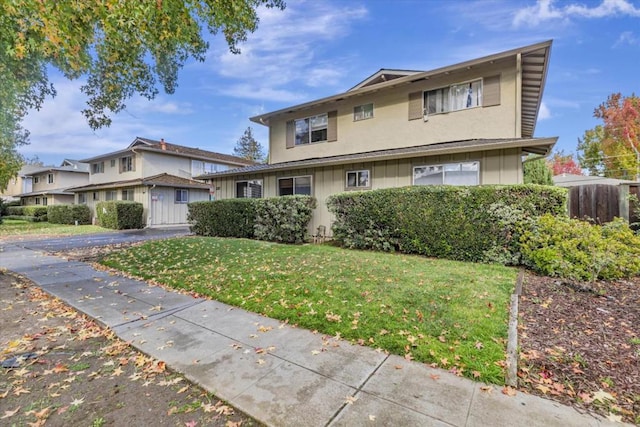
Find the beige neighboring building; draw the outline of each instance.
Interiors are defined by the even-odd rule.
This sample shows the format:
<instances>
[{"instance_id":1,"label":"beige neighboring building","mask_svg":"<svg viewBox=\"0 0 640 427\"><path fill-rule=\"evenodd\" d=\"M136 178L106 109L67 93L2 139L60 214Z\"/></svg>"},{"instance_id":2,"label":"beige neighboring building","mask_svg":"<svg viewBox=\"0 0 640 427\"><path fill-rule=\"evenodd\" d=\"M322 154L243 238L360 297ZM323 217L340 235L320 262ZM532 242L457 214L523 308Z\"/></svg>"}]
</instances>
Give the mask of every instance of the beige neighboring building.
<instances>
[{"instance_id":1,"label":"beige neighboring building","mask_svg":"<svg viewBox=\"0 0 640 427\"><path fill-rule=\"evenodd\" d=\"M25 191L15 196L20 199L21 205L27 206L34 205L41 205L43 206L61 204L74 204L74 193L68 190L70 188L85 184L89 182L89 165L75 160L65 159L59 167L49 166L40 166L27 172L22 177L22 185Z\"/></svg>"},{"instance_id":2,"label":"beige neighboring building","mask_svg":"<svg viewBox=\"0 0 640 427\"><path fill-rule=\"evenodd\" d=\"M252 121L269 127L269 164L205 174L201 178L210 181L217 199L240 197L268 197L296 194L308 194L317 197L318 205L309 228L310 232L320 225L330 226L333 220L325 201L330 195L345 191L377 189L402 186L447 184L454 185L513 184L523 183L522 157L530 153L547 156L558 137L534 138L534 132L544 88L552 41L540 43L429 71L381 70L346 92L253 117Z\"/></svg>"},{"instance_id":3,"label":"beige neighboring building","mask_svg":"<svg viewBox=\"0 0 640 427\"><path fill-rule=\"evenodd\" d=\"M187 224L188 203L210 199L210 186L202 181L193 178L199 175L253 165L255 163L235 156L202 150L161 141L152 140L138 137L125 149L82 160L90 165L89 184L73 188L77 203L86 204L91 208L95 222L96 215L95 210L97 202L113 200L129 200L142 203L144 208L143 221L147 227L166 225Z\"/></svg>"},{"instance_id":4,"label":"beige neighboring building","mask_svg":"<svg viewBox=\"0 0 640 427\"><path fill-rule=\"evenodd\" d=\"M22 167L14 178L10 179L5 190L0 192L0 198L7 202L20 201L19 195L25 193L29 193L33 191L33 181L31 173L41 169L45 166L27 164L22 166Z\"/></svg>"}]
</instances>

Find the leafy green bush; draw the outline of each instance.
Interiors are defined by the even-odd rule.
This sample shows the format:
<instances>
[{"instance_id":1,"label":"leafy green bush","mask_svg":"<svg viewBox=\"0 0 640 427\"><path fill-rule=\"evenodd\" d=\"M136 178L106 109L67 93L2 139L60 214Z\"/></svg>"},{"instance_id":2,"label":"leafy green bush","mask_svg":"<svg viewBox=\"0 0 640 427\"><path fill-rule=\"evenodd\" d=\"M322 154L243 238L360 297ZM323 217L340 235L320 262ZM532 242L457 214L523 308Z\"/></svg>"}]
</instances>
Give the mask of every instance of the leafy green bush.
<instances>
[{"instance_id":1,"label":"leafy green bush","mask_svg":"<svg viewBox=\"0 0 640 427\"><path fill-rule=\"evenodd\" d=\"M103 227L107 228L120 230L125 229L139 229L143 227L143 206L140 202L126 201L107 201L96 204L96 212L99 224Z\"/></svg>"},{"instance_id":2,"label":"leafy green bush","mask_svg":"<svg viewBox=\"0 0 640 427\"><path fill-rule=\"evenodd\" d=\"M207 236L250 238L254 238L255 208L258 199L240 198L242 199L228 199L213 201L204 201L189 203L188 208L188 220L191 224L191 231L198 235Z\"/></svg>"},{"instance_id":3,"label":"leafy green bush","mask_svg":"<svg viewBox=\"0 0 640 427\"><path fill-rule=\"evenodd\" d=\"M335 214L336 219L332 227L334 237L338 243L351 248L387 250L396 250L436 257L469 261L498 261L506 263L517 263L520 257L516 236L523 220L528 217L533 217L546 213L565 214L566 190L561 188L535 185L512 185L508 186L480 186L464 187L442 186L417 186L385 189L363 192L351 192L334 195L328 199L329 210Z\"/></svg>"},{"instance_id":4,"label":"leafy green bush","mask_svg":"<svg viewBox=\"0 0 640 427\"><path fill-rule=\"evenodd\" d=\"M47 221L47 206L34 206L32 205L28 206L22 206L22 216L29 216L34 218L34 222L38 222Z\"/></svg>"},{"instance_id":5,"label":"leafy green bush","mask_svg":"<svg viewBox=\"0 0 640 427\"><path fill-rule=\"evenodd\" d=\"M617 218L613 221L602 226L575 219L545 215L531 222L529 230L525 231L520 239L524 264L542 274L579 280L614 279L634 276L640 274L640 236L635 235L623 219Z\"/></svg>"},{"instance_id":6,"label":"leafy green bush","mask_svg":"<svg viewBox=\"0 0 640 427\"><path fill-rule=\"evenodd\" d=\"M24 212L23 210L24 206L8 206L6 209L6 215L9 216L24 216Z\"/></svg>"},{"instance_id":7,"label":"leafy green bush","mask_svg":"<svg viewBox=\"0 0 640 427\"><path fill-rule=\"evenodd\" d=\"M301 243L305 241L307 237L307 228L313 212L316 206L316 199L309 196L285 196L265 199L259 199L259 203L256 204L255 239L262 240L286 243Z\"/></svg>"},{"instance_id":8,"label":"leafy green bush","mask_svg":"<svg viewBox=\"0 0 640 427\"><path fill-rule=\"evenodd\" d=\"M87 205L77 204L63 204L59 205L54 205L48 206L47 210L48 222L56 224L66 224L73 225L77 221L79 225L84 225L91 224L91 213L90 209Z\"/></svg>"}]
</instances>

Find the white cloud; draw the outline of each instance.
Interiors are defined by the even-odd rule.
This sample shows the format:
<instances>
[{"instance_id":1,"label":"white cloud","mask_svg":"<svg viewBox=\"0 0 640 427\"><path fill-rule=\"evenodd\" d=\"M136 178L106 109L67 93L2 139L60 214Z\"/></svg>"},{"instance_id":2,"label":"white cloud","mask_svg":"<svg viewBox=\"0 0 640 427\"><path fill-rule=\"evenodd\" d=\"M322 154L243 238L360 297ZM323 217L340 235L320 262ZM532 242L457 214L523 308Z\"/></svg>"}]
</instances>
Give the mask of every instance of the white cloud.
<instances>
[{"instance_id":1,"label":"white cloud","mask_svg":"<svg viewBox=\"0 0 640 427\"><path fill-rule=\"evenodd\" d=\"M634 35L634 33L630 31L626 31L622 33L621 33L618 39L614 44L614 47L618 47L624 45L640 45L640 38Z\"/></svg>"},{"instance_id":2,"label":"white cloud","mask_svg":"<svg viewBox=\"0 0 640 427\"><path fill-rule=\"evenodd\" d=\"M584 18L601 18L615 16L621 16L640 17L640 10L627 0L604 0L598 5L594 7L590 7L577 3L568 4L564 3L560 6L556 7L554 0L538 0L536 5L527 7L519 10L514 14L513 25L517 27L521 25L536 26L544 22L553 20L558 21L569 22L571 18L581 17Z\"/></svg>"},{"instance_id":3,"label":"white cloud","mask_svg":"<svg viewBox=\"0 0 640 427\"><path fill-rule=\"evenodd\" d=\"M329 54L334 43L350 33L353 23L367 18L368 12L364 7L347 4L311 1L302 1L294 3L289 3L284 11L264 8L259 9L260 22L257 31L248 37L247 41L240 46L242 53L238 55L231 54L220 42L213 54L218 57L211 63L216 64L218 73L223 77L231 79L241 79L244 83L233 90L226 90L226 94L247 97L260 98L259 94L276 93L277 98L270 100L283 101L301 98L290 92L292 87L302 85L310 87L339 85L342 76L346 75L345 60ZM328 56L333 57L330 63L322 59ZM278 89L285 85L288 89Z\"/></svg>"},{"instance_id":4,"label":"white cloud","mask_svg":"<svg viewBox=\"0 0 640 427\"><path fill-rule=\"evenodd\" d=\"M263 100L266 99L277 102L298 102L307 98L304 93L291 91L282 89L278 89L267 87L260 87L247 83L245 84L236 84L224 88L218 89L218 93L225 95L238 98L253 99Z\"/></svg>"},{"instance_id":5,"label":"white cloud","mask_svg":"<svg viewBox=\"0 0 640 427\"><path fill-rule=\"evenodd\" d=\"M541 102L539 111L538 116L538 121L547 120L545 119L550 119L552 116L551 112L549 108L545 102Z\"/></svg>"}]
</instances>

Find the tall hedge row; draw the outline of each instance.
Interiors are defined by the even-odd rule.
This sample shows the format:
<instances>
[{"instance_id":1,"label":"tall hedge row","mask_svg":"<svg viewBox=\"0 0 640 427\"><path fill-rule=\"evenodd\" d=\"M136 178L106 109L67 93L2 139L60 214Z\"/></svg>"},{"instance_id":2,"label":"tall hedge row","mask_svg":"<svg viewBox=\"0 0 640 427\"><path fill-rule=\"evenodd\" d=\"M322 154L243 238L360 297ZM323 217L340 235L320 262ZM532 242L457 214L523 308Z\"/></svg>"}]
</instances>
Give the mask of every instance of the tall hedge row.
<instances>
[{"instance_id":1,"label":"tall hedge row","mask_svg":"<svg viewBox=\"0 0 640 427\"><path fill-rule=\"evenodd\" d=\"M66 224L73 225L77 221L79 225L91 224L91 213L90 209L87 205L77 204L61 204L59 205L52 205L47 207L47 215L49 223L60 224Z\"/></svg>"},{"instance_id":2,"label":"tall hedge row","mask_svg":"<svg viewBox=\"0 0 640 427\"><path fill-rule=\"evenodd\" d=\"M191 224L191 231L199 235L208 236L250 238L287 243L299 243L305 241L307 227L316 204L315 198L307 196L286 196L264 199L230 199L211 201L194 202L189 204L188 220Z\"/></svg>"},{"instance_id":3,"label":"tall hedge row","mask_svg":"<svg viewBox=\"0 0 640 427\"><path fill-rule=\"evenodd\" d=\"M105 228L115 229L119 230L126 229L139 229L143 228L143 206L140 202L126 201L107 201L96 204L96 214L100 225Z\"/></svg>"},{"instance_id":4,"label":"tall hedge row","mask_svg":"<svg viewBox=\"0 0 640 427\"><path fill-rule=\"evenodd\" d=\"M517 228L523 216L537 216L547 213L558 215L565 212L566 190L561 188L535 185L512 185L508 186L482 186L464 187L442 186L418 186L336 194L328 198L328 208L336 217L332 227L334 239L344 246L352 248L384 250L396 250L428 256L469 261L493 261L517 264L519 255L512 252Z\"/></svg>"},{"instance_id":5,"label":"tall hedge row","mask_svg":"<svg viewBox=\"0 0 640 427\"><path fill-rule=\"evenodd\" d=\"M32 217L34 222L38 222L47 221L47 206L28 205L30 206L22 206L22 216Z\"/></svg>"},{"instance_id":6,"label":"tall hedge row","mask_svg":"<svg viewBox=\"0 0 640 427\"><path fill-rule=\"evenodd\" d=\"M257 199L226 199L215 201L201 201L188 204L188 220L191 224L191 231L198 235L209 236L245 238L253 238L254 234L255 212Z\"/></svg>"}]
</instances>

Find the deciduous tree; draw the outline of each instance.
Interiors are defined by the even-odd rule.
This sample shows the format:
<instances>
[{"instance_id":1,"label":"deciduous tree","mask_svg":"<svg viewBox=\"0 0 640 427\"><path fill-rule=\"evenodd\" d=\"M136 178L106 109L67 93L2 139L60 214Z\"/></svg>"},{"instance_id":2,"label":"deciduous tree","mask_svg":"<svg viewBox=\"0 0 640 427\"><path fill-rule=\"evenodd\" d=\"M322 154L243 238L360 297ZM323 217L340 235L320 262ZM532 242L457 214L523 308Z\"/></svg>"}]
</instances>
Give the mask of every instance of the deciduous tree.
<instances>
[{"instance_id":1,"label":"deciduous tree","mask_svg":"<svg viewBox=\"0 0 640 427\"><path fill-rule=\"evenodd\" d=\"M558 151L560 152L555 152L549 161L549 166L552 170L553 176L564 174L583 175L582 171L580 167L576 162L572 154L566 154L562 151Z\"/></svg>"},{"instance_id":2,"label":"deciduous tree","mask_svg":"<svg viewBox=\"0 0 640 427\"><path fill-rule=\"evenodd\" d=\"M190 57L203 62L208 46L206 32L213 34L222 33L232 53L239 53L239 44L257 28L258 20L256 9L260 6L285 8L284 0L157 0L153 1L89 0L84 1L68 0L47 1L35 0L0 1L0 155L2 159L0 175L0 189L6 186L5 175L15 173L18 156L15 147L26 141L28 135L20 126L21 120L29 109L41 107L46 97L54 95L55 91L47 76L47 66L53 66L69 79L83 78L84 82L81 88L88 98L87 105L83 112L91 128L96 129L111 124L110 116L124 109L126 100L135 94L151 99L155 97L161 87L168 93L173 93L177 85L178 71Z\"/></svg>"},{"instance_id":3,"label":"deciduous tree","mask_svg":"<svg viewBox=\"0 0 640 427\"><path fill-rule=\"evenodd\" d=\"M583 139L579 141L578 149L582 165L592 170L601 171L604 175L616 178L640 179L640 98L633 94L628 97L623 97L619 92L609 96L607 100L595 109L594 116L603 120L603 125L598 126L594 129L586 131Z\"/></svg>"}]
</instances>

